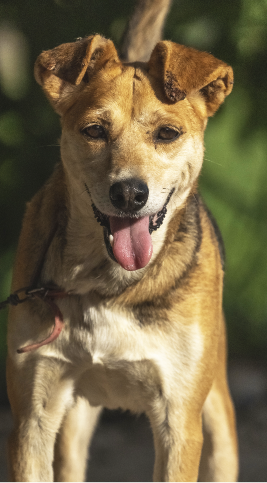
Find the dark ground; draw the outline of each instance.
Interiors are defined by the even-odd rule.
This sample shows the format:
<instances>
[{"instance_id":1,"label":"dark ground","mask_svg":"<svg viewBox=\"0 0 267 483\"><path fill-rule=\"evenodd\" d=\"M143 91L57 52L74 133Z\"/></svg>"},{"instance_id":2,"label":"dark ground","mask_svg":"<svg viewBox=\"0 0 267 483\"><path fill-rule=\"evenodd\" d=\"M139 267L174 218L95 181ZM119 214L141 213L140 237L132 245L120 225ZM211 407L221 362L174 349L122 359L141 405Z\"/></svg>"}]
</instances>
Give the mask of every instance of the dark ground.
<instances>
[{"instance_id":1,"label":"dark ground","mask_svg":"<svg viewBox=\"0 0 267 483\"><path fill-rule=\"evenodd\" d=\"M137 418L128 414L122 414L118 412L104 412L103 416L98 427L91 446L90 465L87 475L87 481L151 481L154 455L152 437L148 422L143 415ZM267 481L267 368L261 364L240 361L231 364L229 374L230 384L236 407L240 452L240 481ZM6 440L12 426L11 414L8 408L0 408L0 481L7 481L6 456Z\"/></svg>"}]
</instances>

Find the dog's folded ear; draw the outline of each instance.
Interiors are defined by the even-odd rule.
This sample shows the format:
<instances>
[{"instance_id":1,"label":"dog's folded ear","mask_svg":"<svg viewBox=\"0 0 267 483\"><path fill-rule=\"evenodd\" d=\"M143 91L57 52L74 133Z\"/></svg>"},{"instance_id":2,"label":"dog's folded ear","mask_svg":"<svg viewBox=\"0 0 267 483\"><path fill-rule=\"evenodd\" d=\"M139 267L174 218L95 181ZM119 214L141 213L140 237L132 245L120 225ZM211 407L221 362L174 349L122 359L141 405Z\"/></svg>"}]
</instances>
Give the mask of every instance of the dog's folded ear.
<instances>
[{"instance_id":1,"label":"dog's folded ear","mask_svg":"<svg viewBox=\"0 0 267 483\"><path fill-rule=\"evenodd\" d=\"M118 55L113 42L99 35L95 35L77 41L72 43L65 43L51 50L45 51L37 58L34 71L35 77L37 81L43 88L54 109L61 115L73 104L77 96L95 73L106 66L121 65Z\"/></svg>"},{"instance_id":2,"label":"dog's folded ear","mask_svg":"<svg viewBox=\"0 0 267 483\"><path fill-rule=\"evenodd\" d=\"M200 93L205 102L207 116L213 115L225 98L231 92L233 85L233 72L231 67L207 53L168 41L162 41L155 46L148 64L149 73L161 81L167 99L174 103L182 100L191 94Z\"/></svg>"}]
</instances>

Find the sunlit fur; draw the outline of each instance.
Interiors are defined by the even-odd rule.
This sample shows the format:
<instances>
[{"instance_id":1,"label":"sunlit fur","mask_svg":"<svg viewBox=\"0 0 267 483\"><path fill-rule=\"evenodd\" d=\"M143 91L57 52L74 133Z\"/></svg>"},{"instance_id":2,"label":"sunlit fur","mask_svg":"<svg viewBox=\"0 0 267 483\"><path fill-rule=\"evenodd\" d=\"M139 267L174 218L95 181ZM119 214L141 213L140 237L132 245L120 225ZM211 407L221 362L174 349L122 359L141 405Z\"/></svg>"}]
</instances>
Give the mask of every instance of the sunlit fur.
<instances>
[{"instance_id":1,"label":"sunlit fur","mask_svg":"<svg viewBox=\"0 0 267 483\"><path fill-rule=\"evenodd\" d=\"M74 44L67 44L42 54L36 62L35 75L56 111L62 116L61 161L48 181L28 205L20 238L14 271L13 290L29 285L55 223L58 230L49 245L38 281L40 285L54 284L70 295L55 300L64 317L64 329L54 342L27 354L18 354L16 349L46 337L51 331L53 316L48 306L41 300L32 300L11 309L9 321L7 382L15 426L9 442L10 477L14 481L80 481L85 478L87 450L101 407L129 409L135 413L145 412L150 419L155 443L154 481L193 481L198 479L213 481L234 481L237 477L237 449L234 413L226 378L226 345L222 305L223 271L216 232L197 190L197 182L203 159L203 135L208 116L214 113L231 89L231 68L211 56L167 42L160 42L148 63L121 64L113 43L97 35ZM174 188L162 226L152 233L153 255L146 267L128 272L108 256L102 229L94 215L92 204L104 215L123 216L110 202L109 191L112 183L131 178L141 179L149 188L148 200L138 213L140 217L156 215L162 208ZM196 81L189 83L184 100L170 100L170 96L179 96L176 56L185 55L194 60L191 75ZM163 125L173 129L180 134L168 143L158 140L157 134ZM84 129L93 123L105 128L105 137L93 139L86 135ZM78 73L76 58L79 54L84 56ZM203 54L206 59L195 72L195 66ZM205 438L202 460L199 464L203 443L202 418Z\"/></svg>"}]
</instances>

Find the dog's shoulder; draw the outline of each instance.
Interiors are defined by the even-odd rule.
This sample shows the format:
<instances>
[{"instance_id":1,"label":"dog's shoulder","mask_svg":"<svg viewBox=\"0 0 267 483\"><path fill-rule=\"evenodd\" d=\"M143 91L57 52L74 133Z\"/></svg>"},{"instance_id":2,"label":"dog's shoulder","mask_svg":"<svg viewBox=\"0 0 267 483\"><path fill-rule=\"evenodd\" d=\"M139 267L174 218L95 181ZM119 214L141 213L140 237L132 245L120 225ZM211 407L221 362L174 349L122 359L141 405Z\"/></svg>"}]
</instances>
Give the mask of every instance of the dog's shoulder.
<instances>
[{"instance_id":1,"label":"dog's shoulder","mask_svg":"<svg viewBox=\"0 0 267 483\"><path fill-rule=\"evenodd\" d=\"M42 257L57 232L57 238L64 242L64 234L66 227L68 206L64 172L60 163L58 164L48 180L27 205L24 217L20 236L17 251L14 269L14 279L13 290L26 286L31 284L32 277Z\"/></svg>"}]
</instances>

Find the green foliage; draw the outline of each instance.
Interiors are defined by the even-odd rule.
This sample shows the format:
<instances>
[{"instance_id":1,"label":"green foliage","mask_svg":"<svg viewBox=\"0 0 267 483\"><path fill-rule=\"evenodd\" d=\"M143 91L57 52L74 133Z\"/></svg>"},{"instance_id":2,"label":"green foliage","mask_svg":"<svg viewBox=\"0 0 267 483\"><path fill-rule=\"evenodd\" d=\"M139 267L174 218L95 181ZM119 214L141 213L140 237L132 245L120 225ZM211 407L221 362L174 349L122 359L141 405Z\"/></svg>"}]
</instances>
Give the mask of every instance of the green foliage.
<instances>
[{"instance_id":1,"label":"green foliage","mask_svg":"<svg viewBox=\"0 0 267 483\"><path fill-rule=\"evenodd\" d=\"M216 56L233 65L235 73L235 86L233 92L214 119L210 120L207 128L205 161L200 182L201 190L208 205L217 219L225 241L227 257L225 284L225 306L228 322L231 354L248 354L266 358L267 320L267 252L265 248L267 233L266 213L267 201L266 179L267 169L266 157L267 147L266 127L267 95L266 90L267 0L226 0L222 3L205 0L198 2L191 0L174 0L172 10L167 22L165 38L212 52ZM0 300L5 299L9 292L12 262L26 203L49 176L59 156L58 139L60 135L59 122L33 78L32 72L34 61L40 52L76 38L97 32L112 38L118 44L133 4L131 0L48 0L44 2L12 0L0 0L0 150L0 193L1 225L0 248ZM0 314L0 364L6 352L5 333L6 310Z\"/></svg>"}]
</instances>

